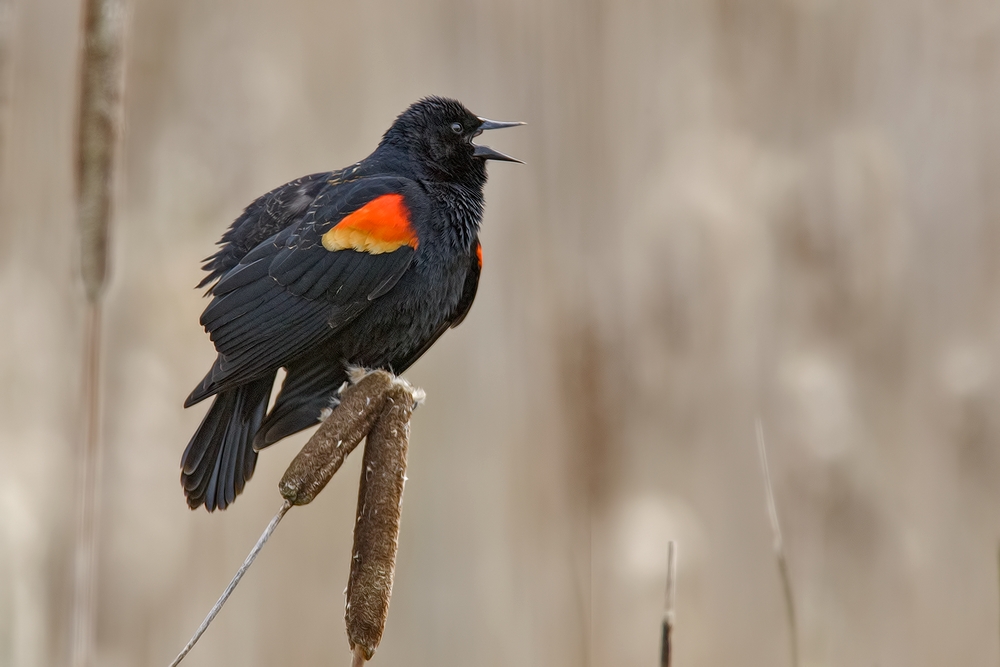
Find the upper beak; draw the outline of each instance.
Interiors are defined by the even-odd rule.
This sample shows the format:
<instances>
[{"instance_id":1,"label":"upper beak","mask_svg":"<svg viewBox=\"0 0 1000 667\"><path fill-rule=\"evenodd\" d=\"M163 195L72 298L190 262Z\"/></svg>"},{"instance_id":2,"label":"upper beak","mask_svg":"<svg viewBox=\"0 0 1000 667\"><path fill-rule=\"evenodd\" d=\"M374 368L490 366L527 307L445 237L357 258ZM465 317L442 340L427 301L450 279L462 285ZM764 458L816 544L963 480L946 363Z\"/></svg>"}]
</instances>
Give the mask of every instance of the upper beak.
<instances>
[{"instance_id":1,"label":"upper beak","mask_svg":"<svg viewBox=\"0 0 1000 667\"><path fill-rule=\"evenodd\" d=\"M523 164L523 161L507 155L487 146L473 144L474 148L473 155L488 160L509 161ZM524 122L516 121L512 122L502 121L495 121L479 117L481 124L476 133L477 135L485 130L499 129L524 125Z\"/></svg>"}]
</instances>

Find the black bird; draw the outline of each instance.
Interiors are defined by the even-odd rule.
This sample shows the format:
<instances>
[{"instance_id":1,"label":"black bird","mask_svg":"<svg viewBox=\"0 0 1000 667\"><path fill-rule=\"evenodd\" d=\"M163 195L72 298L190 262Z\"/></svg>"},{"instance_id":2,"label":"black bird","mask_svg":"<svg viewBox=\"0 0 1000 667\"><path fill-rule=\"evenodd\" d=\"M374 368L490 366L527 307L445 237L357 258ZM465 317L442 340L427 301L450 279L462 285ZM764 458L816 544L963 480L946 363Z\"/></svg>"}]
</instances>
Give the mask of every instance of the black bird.
<instances>
[{"instance_id":1,"label":"black bird","mask_svg":"<svg viewBox=\"0 0 1000 667\"><path fill-rule=\"evenodd\" d=\"M221 237L219 251L204 261L208 276L200 283L213 298L200 319L219 353L213 367L184 403L187 408L213 395L215 400L183 453L181 481L190 508L224 509L232 503L254 471L258 450L317 423L346 379L348 365L403 372L449 328L460 324L475 298L482 262L478 234L483 212L487 160L520 161L472 141L481 131L523 124L480 119L456 100L429 96L401 113L369 157L343 170L305 176L269 192L250 204ZM288 372L271 412L266 411L278 368Z\"/></svg>"}]
</instances>

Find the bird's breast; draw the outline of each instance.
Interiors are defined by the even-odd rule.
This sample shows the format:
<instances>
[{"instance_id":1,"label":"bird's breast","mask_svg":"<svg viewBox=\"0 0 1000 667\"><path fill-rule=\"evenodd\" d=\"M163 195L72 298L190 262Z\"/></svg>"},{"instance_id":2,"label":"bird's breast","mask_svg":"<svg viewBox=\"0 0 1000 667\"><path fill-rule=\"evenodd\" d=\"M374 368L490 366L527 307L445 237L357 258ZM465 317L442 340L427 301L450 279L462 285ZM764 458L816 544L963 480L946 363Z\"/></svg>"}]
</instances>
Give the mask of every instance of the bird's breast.
<instances>
[{"instance_id":1,"label":"bird's breast","mask_svg":"<svg viewBox=\"0 0 1000 667\"><path fill-rule=\"evenodd\" d=\"M440 332L441 327L453 318L463 290L468 262L438 260L440 261L415 261L412 267L388 293L374 301L371 305L340 338L345 345L342 352L346 360L359 365L379 366L419 349Z\"/></svg>"}]
</instances>

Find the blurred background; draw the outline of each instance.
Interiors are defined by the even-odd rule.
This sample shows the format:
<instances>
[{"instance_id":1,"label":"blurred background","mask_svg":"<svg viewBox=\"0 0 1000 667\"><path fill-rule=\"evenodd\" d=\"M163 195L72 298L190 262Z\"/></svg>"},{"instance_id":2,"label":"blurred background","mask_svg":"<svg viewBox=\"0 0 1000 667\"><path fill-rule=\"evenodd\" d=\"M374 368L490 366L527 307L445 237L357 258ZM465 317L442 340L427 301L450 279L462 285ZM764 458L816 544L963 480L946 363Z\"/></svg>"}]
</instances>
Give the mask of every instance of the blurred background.
<instances>
[{"instance_id":1,"label":"blurred background","mask_svg":"<svg viewBox=\"0 0 1000 667\"><path fill-rule=\"evenodd\" d=\"M763 420L797 608L803 666L996 665L999 658L997 561L1000 532L1000 4L986 0L430 0L349 2L322 0L131 0L125 113L106 325L97 654L100 666L166 665L185 643L281 503L275 484L308 432L265 451L243 496L226 513L189 512L179 486L179 458L206 405L183 411L181 403L215 357L200 325L200 259L252 198L299 175L346 166L368 154L399 111L428 93L455 96L486 117L530 123L490 137L490 145L524 159L527 165L491 164L482 237L485 267L475 308L406 374L429 398L414 417L396 582L388 624L373 665L657 665L668 539L679 543L675 665L789 665L788 632L754 438L754 418ZM73 192L75 105L81 3L67 0L0 0L0 666L45 667L67 661L83 336ZM361 456L355 455L315 503L291 513L185 665L349 665L342 614Z\"/></svg>"}]
</instances>

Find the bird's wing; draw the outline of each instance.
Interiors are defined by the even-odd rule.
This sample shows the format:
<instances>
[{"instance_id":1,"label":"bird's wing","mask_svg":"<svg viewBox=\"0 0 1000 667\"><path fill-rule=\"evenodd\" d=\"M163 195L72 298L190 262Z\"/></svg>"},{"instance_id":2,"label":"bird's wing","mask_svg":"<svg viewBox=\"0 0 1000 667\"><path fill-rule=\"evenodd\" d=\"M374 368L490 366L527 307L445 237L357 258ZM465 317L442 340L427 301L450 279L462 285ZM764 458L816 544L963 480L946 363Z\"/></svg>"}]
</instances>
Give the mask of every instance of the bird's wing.
<instances>
[{"instance_id":1,"label":"bird's wing","mask_svg":"<svg viewBox=\"0 0 1000 667\"><path fill-rule=\"evenodd\" d=\"M237 265L226 271L212 289L213 299L200 319L220 353L214 367L185 403L189 406L226 387L238 385L285 364L318 342L325 340L360 314L375 299L387 293L407 270L420 244L412 218L414 209L424 207L419 191L406 179L391 177L371 177L333 185L319 193L306 213L298 220L250 250Z\"/></svg>"},{"instance_id":2,"label":"bird's wing","mask_svg":"<svg viewBox=\"0 0 1000 667\"><path fill-rule=\"evenodd\" d=\"M218 243L221 247L217 252L204 260L203 269L209 273L197 287L209 286L208 293L213 291L211 284L217 281L230 270L234 268L247 253L263 242L295 222L301 220L314 203L318 195L327 188L330 181L337 179L340 173L326 172L302 177L279 187L259 197L247 207L224 234Z\"/></svg>"}]
</instances>

